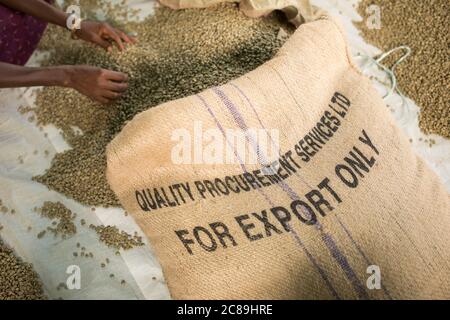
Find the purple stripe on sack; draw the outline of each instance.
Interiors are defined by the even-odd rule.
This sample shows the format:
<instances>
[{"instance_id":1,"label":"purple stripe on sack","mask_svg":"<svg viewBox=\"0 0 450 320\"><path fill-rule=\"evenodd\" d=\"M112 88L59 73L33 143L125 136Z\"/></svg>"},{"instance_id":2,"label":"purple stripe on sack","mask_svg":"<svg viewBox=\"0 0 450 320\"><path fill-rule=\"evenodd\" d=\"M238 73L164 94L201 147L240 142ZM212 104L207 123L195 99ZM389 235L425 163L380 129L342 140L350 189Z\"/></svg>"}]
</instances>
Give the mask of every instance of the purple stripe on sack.
<instances>
[{"instance_id":1,"label":"purple stripe on sack","mask_svg":"<svg viewBox=\"0 0 450 320\"><path fill-rule=\"evenodd\" d=\"M364 259L368 266L373 264L367 257L362 249L359 245L354 239L349 230L337 215L335 215L335 217L341 226L344 231L345 231L347 235ZM386 296L391 300L392 300L392 298L388 290L384 285L385 284L381 283L381 286Z\"/></svg>"},{"instance_id":2,"label":"purple stripe on sack","mask_svg":"<svg viewBox=\"0 0 450 320\"><path fill-rule=\"evenodd\" d=\"M290 232L293 236L296 241L302 249L308 258L317 270L335 299L339 300L340 298L337 292L332 285L325 272L320 266L317 261L314 257L309 251L300 238L296 231L290 228ZM228 144L230 146L239 162L244 172L248 172L246 168L244 163L237 153L235 149L233 148L231 143L227 138L225 131L209 105L201 95L197 94L196 96L202 103L215 122ZM260 189L256 189L266 200L273 208L274 204L265 192Z\"/></svg>"},{"instance_id":3,"label":"purple stripe on sack","mask_svg":"<svg viewBox=\"0 0 450 320\"><path fill-rule=\"evenodd\" d=\"M217 88L211 88L217 94L233 116L235 121L241 130L245 132L249 129L241 115L233 103L226 96L223 91ZM296 200L300 199L295 192L288 184L281 180L280 184L284 191L289 194L289 196L292 200ZM252 145L257 147L257 152L260 150L259 145L250 141L248 135L246 134L246 138Z\"/></svg>"},{"instance_id":4,"label":"purple stripe on sack","mask_svg":"<svg viewBox=\"0 0 450 320\"><path fill-rule=\"evenodd\" d=\"M246 100L256 116L257 119L261 127L266 130L266 129L255 108L253 104L244 92L236 85L232 83L229 83L229 85L236 89ZM307 181L302 178L297 172L293 173L304 183L310 188L312 188L313 187L309 185ZM270 139L273 144L274 142L271 136L269 134L269 139Z\"/></svg>"},{"instance_id":5,"label":"purple stripe on sack","mask_svg":"<svg viewBox=\"0 0 450 320\"><path fill-rule=\"evenodd\" d=\"M345 256L340 251L335 242L332 238L330 234L322 233L322 238L324 242L330 250L334 258L341 266L354 288L360 298L365 299L370 299L364 287L360 282L356 275L349 264Z\"/></svg>"},{"instance_id":6,"label":"purple stripe on sack","mask_svg":"<svg viewBox=\"0 0 450 320\"><path fill-rule=\"evenodd\" d=\"M235 156L238 160L240 164L243 171L246 172L246 169L244 164L242 160L235 150L232 146L231 142L227 139L225 131L215 115L211 108L208 104L204 99L203 97L198 94L195 96L198 97L211 116L215 122L217 127L218 127L222 134L225 138L227 143L233 151L233 152Z\"/></svg>"},{"instance_id":7,"label":"purple stripe on sack","mask_svg":"<svg viewBox=\"0 0 450 320\"><path fill-rule=\"evenodd\" d=\"M340 225L347 235L360 254L364 259L368 266L372 264L365 254L361 247L359 245L354 239L350 231L336 214L335 217L338 221ZM263 129L266 129L255 107L249 98L238 86L233 83L229 83L229 85L236 89L244 98L247 102L253 111L259 123ZM392 298L387 288L382 284L382 288L388 298L392 300ZM295 172L295 175L311 188L308 183L299 176L297 172Z\"/></svg>"},{"instance_id":8,"label":"purple stripe on sack","mask_svg":"<svg viewBox=\"0 0 450 320\"><path fill-rule=\"evenodd\" d=\"M322 227L318 221L315 226L321 233L325 244L340 267L353 286L360 298L367 299L369 298L367 294L345 256L342 253L331 236L323 232ZM215 87L211 89L221 100L233 117L237 125L245 132L248 130L248 126L246 125L245 121L235 105L219 87ZM279 185L289 196L293 200L300 199L300 198L285 181L281 181Z\"/></svg>"}]
</instances>

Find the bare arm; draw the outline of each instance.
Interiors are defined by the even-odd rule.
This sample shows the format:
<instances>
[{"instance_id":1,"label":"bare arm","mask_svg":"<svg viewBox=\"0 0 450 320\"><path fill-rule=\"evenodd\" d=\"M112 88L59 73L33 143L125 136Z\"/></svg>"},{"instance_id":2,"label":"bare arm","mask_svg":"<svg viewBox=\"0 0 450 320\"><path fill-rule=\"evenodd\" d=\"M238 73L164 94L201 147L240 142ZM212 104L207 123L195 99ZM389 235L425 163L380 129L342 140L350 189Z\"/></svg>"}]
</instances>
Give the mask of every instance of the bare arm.
<instances>
[{"instance_id":1,"label":"bare arm","mask_svg":"<svg viewBox=\"0 0 450 320\"><path fill-rule=\"evenodd\" d=\"M0 4L27 14L37 18L49 23L58 25L65 28L68 14L62 11L48 3L44 1L40 0L28 0L24 1L10 0L0 0Z\"/></svg>"},{"instance_id":2,"label":"bare arm","mask_svg":"<svg viewBox=\"0 0 450 320\"><path fill-rule=\"evenodd\" d=\"M69 66L44 67L40 68L18 66L0 62L0 88L24 87L39 86L59 86L72 88L96 101L103 103L108 103L122 96L128 86L126 74L85 65Z\"/></svg>"},{"instance_id":3,"label":"bare arm","mask_svg":"<svg viewBox=\"0 0 450 320\"><path fill-rule=\"evenodd\" d=\"M127 76L122 73L84 65L76 66L61 66L37 68L18 66L0 62L0 88L13 87L46 86L57 86L70 87L95 100L103 103L107 103L120 97L127 88ZM111 27L106 23L91 21L82 21L81 30L77 30L78 37L84 40L98 45L106 49L110 50L111 42L115 42L120 49L124 50L124 43L130 43L136 41L129 37L121 31ZM42 0L28 0L24 1L12 0L0 0L0 4L25 13L43 20L60 26L65 27L68 14L56 8Z\"/></svg>"},{"instance_id":4,"label":"bare arm","mask_svg":"<svg viewBox=\"0 0 450 320\"><path fill-rule=\"evenodd\" d=\"M86 21L82 21L80 30L76 30L76 35L81 39L95 44L100 46L107 50L110 50L111 45L110 41L114 42L121 51L125 49L124 43L129 43L136 42L134 38L130 37L120 30L114 28L104 22ZM4 5L42 20L65 28L67 27L66 23L69 14L61 10L42 0L0 0L0 4Z\"/></svg>"},{"instance_id":5,"label":"bare arm","mask_svg":"<svg viewBox=\"0 0 450 320\"><path fill-rule=\"evenodd\" d=\"M64 66L35 68L36 67L26 67L0 62L0 88L24 87L33 86L68 86L68 68Z\"/></svg>"}]
</instances>

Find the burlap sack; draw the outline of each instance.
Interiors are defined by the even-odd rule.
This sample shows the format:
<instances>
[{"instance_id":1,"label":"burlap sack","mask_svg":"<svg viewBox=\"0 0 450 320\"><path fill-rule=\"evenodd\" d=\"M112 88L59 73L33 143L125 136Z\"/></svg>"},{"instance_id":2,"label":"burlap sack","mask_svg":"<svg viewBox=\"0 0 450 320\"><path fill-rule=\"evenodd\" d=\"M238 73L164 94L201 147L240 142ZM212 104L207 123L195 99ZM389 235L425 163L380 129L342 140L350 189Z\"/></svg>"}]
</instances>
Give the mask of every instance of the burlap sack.
<instances>
[{"instance_id":1,"label":"burlap sack","mask_svg":"<svg viewBox=\"0 0 450 320\"><path fill-rule=\"evenodd\" d=\"M438 178L411 149L408 140L395 125L386 106L372 85L352 64L342 29L333 19L323 19L300 26L273 59L251 72L225 85L207 90L199 94L163 104L137 115L109 145L107 174L110 184L126 210L131 213L147 235L161 263L172 297L178 299L300 299L308 298L349 299L450 298L450 203L448 195ZM269 167L266 155L259 151L256 163L244 157L227 133L241 132L248 148L259 148L263 140L250 133L252 128L279 131L277 160ZM225 162L220 148L211 141L220 141L228 157Z\"/></svg>"},{"instance_id":2,"label":"burlap sack","mask_svg":"<svg viewBox=\"0 0 450 320\"><path fill-rule=\"evenodd\" d=\"M297 27L302 23L315 20L324 13L317 8L316 8L311 5L309 0L158 0L163 5L175 9L200 8L204 8L226 2L237 2L242 12L246 15L253 18L261 17L270 13L275 10L282 10L290 23Z\"/></svg>"}]
</instances>

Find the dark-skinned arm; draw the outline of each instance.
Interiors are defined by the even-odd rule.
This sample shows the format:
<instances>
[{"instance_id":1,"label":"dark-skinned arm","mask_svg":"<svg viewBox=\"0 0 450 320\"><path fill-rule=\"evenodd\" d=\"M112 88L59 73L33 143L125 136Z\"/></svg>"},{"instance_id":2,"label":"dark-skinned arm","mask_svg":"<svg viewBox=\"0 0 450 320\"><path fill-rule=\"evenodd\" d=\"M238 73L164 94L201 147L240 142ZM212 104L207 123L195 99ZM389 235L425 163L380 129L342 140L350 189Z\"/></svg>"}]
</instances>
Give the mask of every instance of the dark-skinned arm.
<instances>
[{"instance_id":1,"label":"dark-skinned arm","mask_svg":"<svg viewBox=\"0 0 450 320\"><path fill-rule=\"evenodd\" d=\"M66 22L68 14L62 11L48 3L44 1L40 0L28 0L24 1L12 0L0 0L0 4L2 4L10 8L27 14L49 23L57 25L62 27L66 27Z\"/></svg>"},{"instance_id":2,"label":"dark-skinned arm","mask_svg":"<svg viewBox=\"0 0 450 320\"><path fill-rule=\"evenodd\" d=\"M130 37L120 30L117 29L104 22L88 21L81 21L81 26L79 30L76 30L75 34L81 39L100 46L106 50L111 51L111 42L115 43L120 50L125 50L124 42L129 44L135 42L134 38ZM24 1L12 0L0 0L0 3L6 6L37 18L47 22L53 24L66 28L66 21L69 15L69 14L61 10L42 0L28 0Z\"/></svg>"},{"instance_id":3,"label":"dark-skinned arm","mask_svg":"<svg viewBox=\"0 0 450 320\"><path fill-rule=\"evenodd\" d=\"M0 88L13 88L20 87L43 86L68 86L67 67L62 66L58 67L26 67L0 62Z\"/></svg>"},{"instance_id":4,"label":"dark-skinned arm","mask_svg":"<svg viewBox=\"0 0 450 320\"><path fill-rule=\"evenodd\" d=\"M122 73L85 65L69 66L41 67L27 67L14 65L0 62L0 88L26 87L39 86L57 86L73 88L83 94L101 103L108 103L120 97L127 88L127 76Z\"/></svg>"}]
</instances>

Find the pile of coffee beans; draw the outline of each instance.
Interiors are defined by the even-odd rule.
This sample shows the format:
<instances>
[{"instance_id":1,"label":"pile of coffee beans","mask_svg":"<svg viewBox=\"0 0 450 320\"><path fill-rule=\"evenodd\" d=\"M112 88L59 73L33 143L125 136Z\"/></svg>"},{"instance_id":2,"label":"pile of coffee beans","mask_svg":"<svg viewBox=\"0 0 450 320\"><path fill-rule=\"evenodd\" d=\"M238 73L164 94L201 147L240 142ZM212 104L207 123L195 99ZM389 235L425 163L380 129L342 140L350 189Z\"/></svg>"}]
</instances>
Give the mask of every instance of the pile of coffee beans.
<instances>
[{"instance_id":1,"label":"pile of coffee beans","mask_svg":"<svg viewBox=\"0 0 450 320\"><path fill-rule=\"evenodd\" d=\"M137 33L138 42L123 52L116 51L109 53L80 41L72 40L66 29L49 27L40 48L50 49L50 55L43 65L84 64L125 72L129 77L129 88L125 96L112 105L103 106L92 101L73 90L56 87L47 87L38 93L35 113L39 126L53 124L58 128L72 149L55 155L47 172L33 179L88 206L119 206L119 202L108 186L105 175L106 163L105 147L122 128L129 121L139 112L168 101L197 93L209 87L225 83L252 70L272 58L288 37L278 37L280 30L286 26L278 17L272 16L260 19L250 19L240 12L236 4L223 4L212 8L175 11L165 7L155 8L155 14L140 22L127 22L122 25L123 29Z\"/></svg>"}]
</instances>

